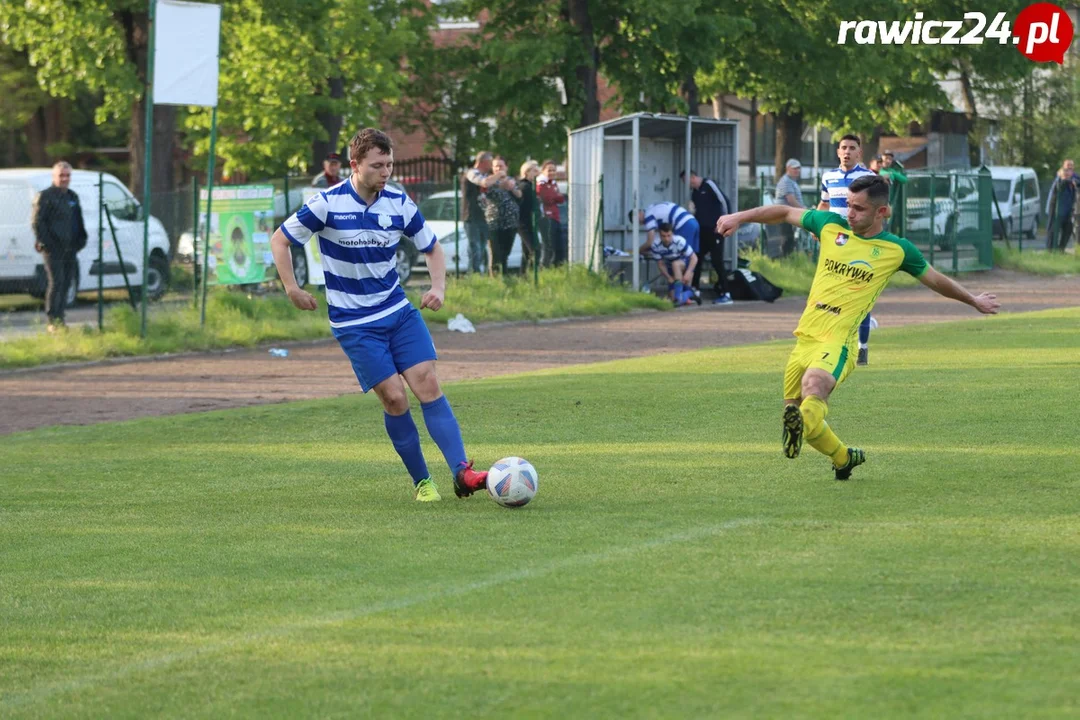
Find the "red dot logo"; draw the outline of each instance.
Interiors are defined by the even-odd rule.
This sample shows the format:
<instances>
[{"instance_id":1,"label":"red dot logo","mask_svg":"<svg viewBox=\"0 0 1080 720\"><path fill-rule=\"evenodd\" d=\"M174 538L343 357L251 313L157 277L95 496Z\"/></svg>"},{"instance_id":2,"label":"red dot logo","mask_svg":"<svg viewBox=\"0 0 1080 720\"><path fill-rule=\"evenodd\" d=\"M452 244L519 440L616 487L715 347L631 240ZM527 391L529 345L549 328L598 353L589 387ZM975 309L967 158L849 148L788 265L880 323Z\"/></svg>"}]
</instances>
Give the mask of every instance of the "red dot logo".
<instances>
[{"instance_id":1,"label":"red dot logo","mask_svg":"<svg viewBox=\"0 0 1080 720\"><path fill-rule=\"evenodd\" d=\"M1050 3L1041 2L1030 5L1019 13L1013 27L1013 41L1024 56L1035 62L1050 62L1063 63L1065 54L1073 40L1074 28L1070 16L1060 7Z\"/></svg>"}]
</instances>

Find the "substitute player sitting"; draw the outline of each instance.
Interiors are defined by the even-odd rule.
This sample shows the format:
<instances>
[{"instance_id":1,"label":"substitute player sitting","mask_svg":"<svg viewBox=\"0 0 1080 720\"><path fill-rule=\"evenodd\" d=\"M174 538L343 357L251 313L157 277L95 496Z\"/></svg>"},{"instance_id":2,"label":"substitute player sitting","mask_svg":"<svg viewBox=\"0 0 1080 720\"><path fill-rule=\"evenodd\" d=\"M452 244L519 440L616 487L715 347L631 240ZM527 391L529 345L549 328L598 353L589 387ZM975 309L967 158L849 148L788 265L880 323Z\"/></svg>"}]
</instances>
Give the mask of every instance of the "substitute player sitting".
<instances>
[{"instance_id":1,"label":"substitute player sitting","mask_svg":"<svg viewBox=\"0 0 1080 720\"><path fill-rule=\"evenodd\" d=\"M917 249L908 241L882 229L888 214L889 183L877 175L868 175L850 183L847 220L831 212L799 209L773 204L721 217L717 224L717 233L726 236L736 232L740 224L750 222L799 224L820 239L820 258L804 312L794 334L799 339L788 360L784 380L783 447L786 457L798 458L804 441L832 460L836 480L847 480L855 467L865 462L865 451L844 445L826 423L829 395L854 369L859 326L894 273L904 270L940 295L966 303L984 314L996 314L1000 306L994 294L973 295L961 285L930 267Z\"/></svg>"},{"instance_id":2,"label":"substitute player sitting","mask_svg":"<svg viewBox=\"0 0 1080 720\"><path fill-rule=\"evenodd\" d=\"M691 283L698 258L686 239L680 235L676 235L671 225L665 222L657 225L658 236L643 252L647 252L656 260L660 273L668 282L669 296L677 307L695 301L701 305L700 295L696 295L692 292Z\"/></svg>"},{"instance_id":3,"label":"substitute player sitting","mask_svg":"<svg viewBox=\"0 0 1080 720\"><path fill-rule=\"evenodd\" d=\"M467 459L458 422L440 387L435 368L436 352L429 332L418 310L406 298L396 270L397 245L407 240L425 254L432 287L422 297L420 306L437 311L443 306L445 291L445 255L411 198L385 188L393 168L393 147L388 135L370 128L359 131L350 143L352 177L314 195L274 233L271 243L275 264L289 298L300 310L315 311L318 301L296 284L289 245L303 245L317 234L325 277L329 319L332 331L350 361L363 391L374 390L383 405L386 432L413 479L417 500L427 502L441 500L435 482L430 478L401 376L420 401L426 426L449 466L458 498L466 496L485 486L487 473L474 471Z\"/></svg>"}]
</instances>

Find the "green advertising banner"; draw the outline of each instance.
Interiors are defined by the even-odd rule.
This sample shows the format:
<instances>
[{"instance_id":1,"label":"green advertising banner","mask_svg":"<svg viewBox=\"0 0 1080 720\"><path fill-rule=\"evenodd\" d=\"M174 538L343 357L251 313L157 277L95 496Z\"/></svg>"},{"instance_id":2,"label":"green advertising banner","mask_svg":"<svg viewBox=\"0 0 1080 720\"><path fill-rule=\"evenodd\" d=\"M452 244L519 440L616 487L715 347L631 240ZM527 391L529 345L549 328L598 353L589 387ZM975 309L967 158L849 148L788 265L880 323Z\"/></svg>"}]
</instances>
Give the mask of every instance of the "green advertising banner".
<instances>
[{"instance_id":1,"label":"green advertising banner","mask_svg":"<svg viewBox=\"0 0 1080 720\"><path fill-rule=\"evenodd\" d=\"M212 211L209 216L210 232L209 283L221 285L260 283L267 279L267 267L273 264L270 241L273 230L273 201L274 189L272 185L243 185L213 188ZM200 193L199 238L205 237L207 192L204 188Z\"/></svg>"}]
</instances>

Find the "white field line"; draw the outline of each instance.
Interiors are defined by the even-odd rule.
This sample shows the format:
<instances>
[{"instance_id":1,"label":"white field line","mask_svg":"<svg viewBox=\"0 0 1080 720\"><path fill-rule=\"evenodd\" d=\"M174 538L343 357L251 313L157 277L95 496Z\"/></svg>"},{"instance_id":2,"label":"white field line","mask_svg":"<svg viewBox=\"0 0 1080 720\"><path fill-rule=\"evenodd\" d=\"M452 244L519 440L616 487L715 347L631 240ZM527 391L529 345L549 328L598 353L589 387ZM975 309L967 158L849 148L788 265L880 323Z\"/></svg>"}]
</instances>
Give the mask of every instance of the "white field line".
<instances>
[{"instance_id":1,"label":"white field line","mask_svg":"<svg viewBox=\"0 0 1080 720\"><path fill-rule=\"evenodd\" d=\"M694 528L633 544L592 553L586 553L515 571L494 574L483 580L448 586L428 592L401 597L241 634L229 639L177 652L168 653L125 664L105 673L89 674L44 684L0 699L0 709L12 709L37 703L56 695L96 686L113 685L118 681L131 675L160 669L177 663L200 658L242 646L282 637L305 630L327 627L382 613L395 611L443 599L456 597L498 586L539 578L564 569L597 564L673 544L698 540L747 526L765 524L765 520L757 518L740 518L713 525Z\"/></svg>"}]
</instances>

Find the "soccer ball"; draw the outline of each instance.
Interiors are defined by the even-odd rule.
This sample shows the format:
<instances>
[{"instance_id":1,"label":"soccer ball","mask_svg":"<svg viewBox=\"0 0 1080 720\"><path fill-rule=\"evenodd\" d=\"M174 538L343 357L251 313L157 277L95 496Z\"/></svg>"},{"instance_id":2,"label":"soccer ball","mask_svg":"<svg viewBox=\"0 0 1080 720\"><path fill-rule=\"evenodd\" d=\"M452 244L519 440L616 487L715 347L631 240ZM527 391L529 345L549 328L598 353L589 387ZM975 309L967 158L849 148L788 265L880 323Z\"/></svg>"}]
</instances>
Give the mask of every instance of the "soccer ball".
<instances>
[{"instance_id":1,"label":"soccer ball","mask_svg":"<svg viewBox=\"0 0 1080 720\"><path fill-rule=\"evenodd\" d=\"M538 474L530 462L518 457L507 457L497 462L490 468L487 479L487 490L494 501L504 507L522 507L534 498L538 489Z\"/></svg>"}]
</instances>

